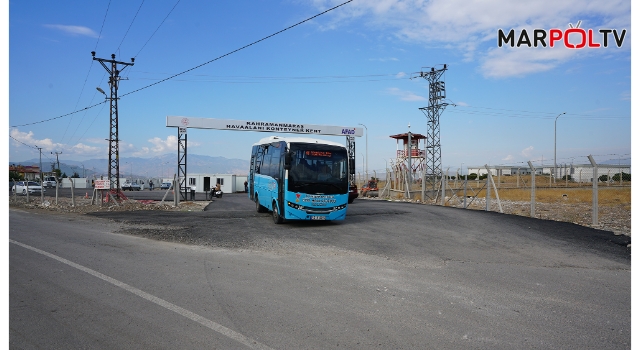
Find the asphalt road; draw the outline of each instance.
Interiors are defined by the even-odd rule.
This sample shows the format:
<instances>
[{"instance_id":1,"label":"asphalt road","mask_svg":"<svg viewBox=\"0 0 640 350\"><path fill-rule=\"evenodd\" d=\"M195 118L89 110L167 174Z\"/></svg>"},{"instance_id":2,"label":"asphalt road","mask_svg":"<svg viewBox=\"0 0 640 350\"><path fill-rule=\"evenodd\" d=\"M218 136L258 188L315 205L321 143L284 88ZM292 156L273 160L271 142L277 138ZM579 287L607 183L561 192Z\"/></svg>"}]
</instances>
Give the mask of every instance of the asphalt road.
<instances>
[{"instance_id":1,"label":"asphalt road","mask_svg":"<svg viewBox=\"0 0 640 350\"><path fill-rule=\"evenodd\" d=\"M359 200L349 207L345 222L291 222L275 226L269 214L258 214L245 194L226 194L201 212L102 212L81 216L35 214L17 210L10 210L10 346L17 348L221 348L325 349L329 347L399 349L445 349L478 348L495 349L536 348L625 349L631 346L630 238L575 225L486 212L402 203Z\"/></svg>"}]
</instances>

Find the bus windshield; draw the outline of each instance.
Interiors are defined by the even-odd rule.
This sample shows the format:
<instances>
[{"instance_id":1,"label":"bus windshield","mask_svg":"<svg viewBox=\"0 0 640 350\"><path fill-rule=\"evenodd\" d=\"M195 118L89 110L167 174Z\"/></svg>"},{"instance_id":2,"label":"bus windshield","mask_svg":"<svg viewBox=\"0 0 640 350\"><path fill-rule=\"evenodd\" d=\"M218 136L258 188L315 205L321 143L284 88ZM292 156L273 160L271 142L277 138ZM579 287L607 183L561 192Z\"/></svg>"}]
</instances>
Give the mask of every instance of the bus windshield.
<instances>
[{"instance_id":1,"label":"bus windshield","mask_svg":"<svg viewBox=\"0 0 640 350\"><path fill-rule=\"evenodd\" d=\"M348 192L347 153L345 149L340 147L328 145L318 145L303 143L292 143L290 146L290 151L293 156L290 163L291 167L288 174L288 190L294 192L318 194L344 194Z\"/></svg>"}]
</instances>

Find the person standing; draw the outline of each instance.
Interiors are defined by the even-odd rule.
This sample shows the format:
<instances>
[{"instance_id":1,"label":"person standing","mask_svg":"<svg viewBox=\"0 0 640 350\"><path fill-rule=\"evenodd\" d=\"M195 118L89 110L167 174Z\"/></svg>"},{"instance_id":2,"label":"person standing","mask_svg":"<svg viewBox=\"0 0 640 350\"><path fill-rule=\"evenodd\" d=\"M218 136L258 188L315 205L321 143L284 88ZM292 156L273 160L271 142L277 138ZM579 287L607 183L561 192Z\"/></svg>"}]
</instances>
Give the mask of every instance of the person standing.
<instances>
[{"instance_id":1,"label":"person standing","mask_svg":"<svg viewBox=\"0 0 640 350\"><path fill-rule=\"evenodd\" d=\"M248 181L245 180L244 184L245 192L246 194L248 191Z\"/></svg>"}]
</instances>

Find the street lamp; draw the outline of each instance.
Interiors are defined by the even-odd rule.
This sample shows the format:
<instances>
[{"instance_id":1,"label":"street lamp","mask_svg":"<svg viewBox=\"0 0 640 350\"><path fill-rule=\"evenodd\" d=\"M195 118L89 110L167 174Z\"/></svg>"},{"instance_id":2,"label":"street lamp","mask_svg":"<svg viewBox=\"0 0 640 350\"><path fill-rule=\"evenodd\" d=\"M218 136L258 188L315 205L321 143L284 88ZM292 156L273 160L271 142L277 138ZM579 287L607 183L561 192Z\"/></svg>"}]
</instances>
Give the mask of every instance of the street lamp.
<instances>
[{"instance_id":1,"label":"street lamp","mask_svg":"<svg viewBox=\"0 0 640 350\"><path fill-rule=\"evenodd\" d=\"M556 143L557 137L557 121L560 116L566 114L566 112L563 112L556 117L554 123L554 169L553 173L554 183L556 182L556 147L557 141Z\"/></svg>"},{"instance_id":2,"label":"street lamp","mask_svg":"<svg viewBox=\"0 0 640 350\"><path fill-rule=\"evenodd\" d=\"M133 182L132 172L133 164L132 162L125 162L125 167L128 163L130 166L130 176L131 180L129 181Z\"/></svg>"},{"instance_id":3,"label":"street lamp","mask_svg":"<svg viewBox=\"0 0 640 350\"><path fill-rule=\"evenodd\" d=\"M367 177L366 170L365 173L363 175L365 176L364 180L364 184L365 183L370 179ZM361 152L361 154L363 158L363 163L365 163L365 157Z\"/></svg>"},{"instance_id":4,"label":"street lamp","mask_svg":"<svg viewBox=\"0 0 640 350\"><path fill-rule=\"evenodd\" d=\"M169 164L171 162L166 161L168 162L163 162L162 165L162 172L161 177L164 178L164 166Z\"/></svg>"},{"instance_id":5,"label":"street lamp","mask_svg":"<svg viewBox=\"0 0 640 350\"><path fill-rule=\"evenodd\" d=\"M365 124L360 123L357 125L361 125L365 128L366 134L366 142L365 149L366 157L365 168L365 172L367 180L369 179L368 174L368 129Z\"/></svg>"}]
</instances>

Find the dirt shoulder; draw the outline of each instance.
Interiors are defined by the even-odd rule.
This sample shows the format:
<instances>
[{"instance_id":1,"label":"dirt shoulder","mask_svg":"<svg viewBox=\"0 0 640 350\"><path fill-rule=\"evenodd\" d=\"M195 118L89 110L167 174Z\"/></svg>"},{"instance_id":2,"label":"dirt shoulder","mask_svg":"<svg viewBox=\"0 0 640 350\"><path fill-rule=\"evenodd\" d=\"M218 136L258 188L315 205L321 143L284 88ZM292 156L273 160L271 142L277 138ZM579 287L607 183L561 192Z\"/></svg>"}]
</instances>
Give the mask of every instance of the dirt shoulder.
<instances>
[{"instance_id":1,"label":"dirt shoulder","mask_svg":"<svg viewBox=\"0 0 640 350\"><path fill-rule=\"evenodd\" d=\"M89 213L104 212L162 211L173 212L202 212L212 202L208 201L186 201L180 202L179 206L175 208L172 201L134 200L130 199L118 204L113 203L97 204L92 205L90 198L79 197L75 199L75 206L70 198L63 197L58 199L57 204L54 199L45 197L44 203L40 203L40 197L31 197L29 203L24 196L11 196L9 200L10 207L26 209L38 212L55 213L66 215L77 215ZM600 207L598 213L599 225L592 225L592 207L588 204L569 204L561 203L535 203L536 218L555 221L568 222L583 226L609 231L617 235L631 236L631 211L624 205ZM529 217L530 213L530 202L501 201L502 209L505 214ZM485 203L483 198L478 198L469 205L469 209L484 210ZM491 211L500 211L497 204L494 200L491 207ZM376 198L360 198L356 200L384 200Z\"/></svg>"}]
</instances>

